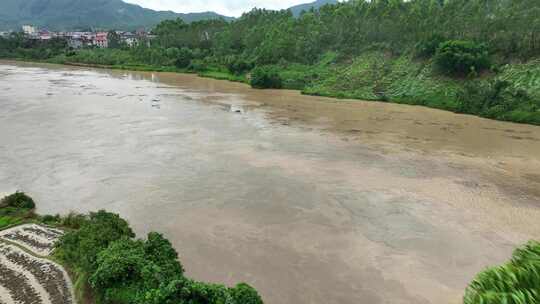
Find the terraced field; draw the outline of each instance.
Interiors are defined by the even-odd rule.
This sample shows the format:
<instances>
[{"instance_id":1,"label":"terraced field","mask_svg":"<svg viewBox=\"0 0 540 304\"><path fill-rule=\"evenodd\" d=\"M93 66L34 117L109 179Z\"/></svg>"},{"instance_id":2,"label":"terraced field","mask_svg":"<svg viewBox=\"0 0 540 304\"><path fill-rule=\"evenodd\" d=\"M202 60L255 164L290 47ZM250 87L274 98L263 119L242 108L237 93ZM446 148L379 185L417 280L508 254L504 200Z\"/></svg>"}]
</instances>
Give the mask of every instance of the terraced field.
<instances>
[{"instance_id":1,"label":"terraced field","mask_svg":"<svg viewBox=\"0 0 540 304\"><path fill-rule=\"evenodd\" d=\"M63 233L59 230L34 224L26 224L6 230L0 232L0 304L68 304L75 303L71 281L62 267L46 258L52 251L54 244Z\"/></svg>"}]
</instances>

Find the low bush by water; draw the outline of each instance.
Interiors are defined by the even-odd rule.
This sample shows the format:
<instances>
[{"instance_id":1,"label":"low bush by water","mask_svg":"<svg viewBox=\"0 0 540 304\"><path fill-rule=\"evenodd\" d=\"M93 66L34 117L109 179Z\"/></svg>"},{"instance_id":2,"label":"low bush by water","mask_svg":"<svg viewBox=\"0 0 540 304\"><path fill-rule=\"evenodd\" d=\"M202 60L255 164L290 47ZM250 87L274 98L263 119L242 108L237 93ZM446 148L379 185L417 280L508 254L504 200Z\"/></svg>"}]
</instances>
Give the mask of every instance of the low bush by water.
<instances>
[{"instance_id":1,"label":"low bush by water","mask_svg":"<svg viewBox=\"0 0 540 304\"><path fill-rule=\"evenodd\" d=\"M5 197L0 200L0 207L10 207L20 209L26 209L30 210L35 208L35 204L32 198L27 195L23 192L16 192L16 193L9 195Z\"/></svg>"},{"instance_id":2,"label":"low bush by water","mask_svg":"<svg viewBox=\"0 0 540 304\"><path fill-rule=\"evenodd\" d=\"M2 229L31 220L35 217L34 210L35 204L32 198L27 195L23 192L16 192L16 193L6 196L0 200L0 229Z\"/></svg>"},{"instance_id":3,"label":"low bush by water","mask_svg":"<svg viewBox=\"0 0 540 304\"><path fill-rule=\"evenodd\" d=\"M282 88L282 81L277 68L273 66L260 66L262 67L257 67L252 71L250 83L252 87L261 89L265 89L272 88L277 89Z\"/></svg>"}]
</instances>

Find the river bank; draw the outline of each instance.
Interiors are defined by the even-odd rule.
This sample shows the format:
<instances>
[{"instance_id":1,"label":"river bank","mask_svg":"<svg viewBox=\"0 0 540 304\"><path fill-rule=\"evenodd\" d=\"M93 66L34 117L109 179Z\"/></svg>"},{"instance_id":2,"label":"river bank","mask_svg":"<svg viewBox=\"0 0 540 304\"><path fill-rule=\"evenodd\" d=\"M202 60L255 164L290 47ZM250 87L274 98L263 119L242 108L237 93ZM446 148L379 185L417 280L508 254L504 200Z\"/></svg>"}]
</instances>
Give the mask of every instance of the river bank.
<instances>
[{"instance_id":1,"label":"river bank","mask_svg":"<svg viewBox=\"0 0 540 304\"><path fill-rule=\"evenodd\" d=\"M486 73L474 79L465 77L449 77L440 73L432 60L419 59L410 54L405 54L399 57L389 56L382 52L370 51L358 56L347 63L335 63L335 58L330 55L311 65L293 64L277 65L273 66L280 83L279 88L299 91L303 94L341 99L364 100L424 106L453 112L470 114L491 119L536 125L540 125L540 88L537 84L540 77L537 59L527 62L506 64L498 68L496 73ZM70 57L62 55L45 60L45 62L76 66L125 70L188 73L203 77L249 84L249 75L245 73L233 74L226 67L215 64L200 64L184 68L178 68L173 65L157 66L140 63L133 59L129 51L111 50L84 50Z\"/></svg>"},{"instance_id":2,"label":"river bank","mask_svg":"<svg viewBox=\"0 0 540 304\"><path fill-rule=\"evenodd\" d=\"M482 268L507 261L513 249L528 240L540 238L539 217L540 154L539 127L509 123L414 106L306 96L291 90L253 90L244 84L208 79L186 74L120 71L22 63L0 65L0 91L5 104L0 111L1 140L0 185L11 190L23 187L42 202L39 212L52 214L69 210L84 212L105 208L121 214L130 221L139 236L151 231L162 231L178 250L188 274L201 280L231 284L246 280L259 290L266 303L460 303L466 285Z\"/></svg>"}]
</instances>

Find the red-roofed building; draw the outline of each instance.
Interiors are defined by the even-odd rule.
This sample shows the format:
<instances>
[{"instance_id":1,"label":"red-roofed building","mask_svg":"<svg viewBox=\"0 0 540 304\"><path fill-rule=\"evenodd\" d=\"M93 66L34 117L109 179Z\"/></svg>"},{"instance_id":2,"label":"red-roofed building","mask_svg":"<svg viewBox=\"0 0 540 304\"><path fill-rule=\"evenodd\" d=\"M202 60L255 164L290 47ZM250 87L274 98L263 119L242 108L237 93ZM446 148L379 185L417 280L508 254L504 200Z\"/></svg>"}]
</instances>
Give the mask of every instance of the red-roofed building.
<instances>
[{"instance_id":1,"label":"red-roofed building","mask_svg":"<svg viewBox=\"0 0 540 304\"><path fill-rule=\"evenodd\" d=\"M108 33L106 32L97 32L94 38L94 45L95 45L101 48L108 48Z\"/></svg>"}]
</instances>

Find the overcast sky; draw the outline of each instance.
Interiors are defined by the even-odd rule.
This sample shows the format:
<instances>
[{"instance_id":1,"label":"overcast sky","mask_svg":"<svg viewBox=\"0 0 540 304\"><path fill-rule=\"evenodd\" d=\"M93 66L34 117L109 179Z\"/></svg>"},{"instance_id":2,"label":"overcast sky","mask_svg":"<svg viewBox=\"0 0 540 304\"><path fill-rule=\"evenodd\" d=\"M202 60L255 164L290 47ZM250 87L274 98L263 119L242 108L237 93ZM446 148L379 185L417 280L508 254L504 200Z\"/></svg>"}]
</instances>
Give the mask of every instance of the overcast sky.
<instances>
[{"instance_id":1,"label":"overcast sky","mask_svg":"<svg viewBox=\"0 0 540 304\"><path fill-rule=\"evenodd\" d=\"M180 13L214 11L223 15L239 17L244 12L251 10L254 7L272 9L283 9L298 4L310 2L315 0L123 0L126 2L136 4L156 10L171 10Z\"/></svg>"}]
</instances>

